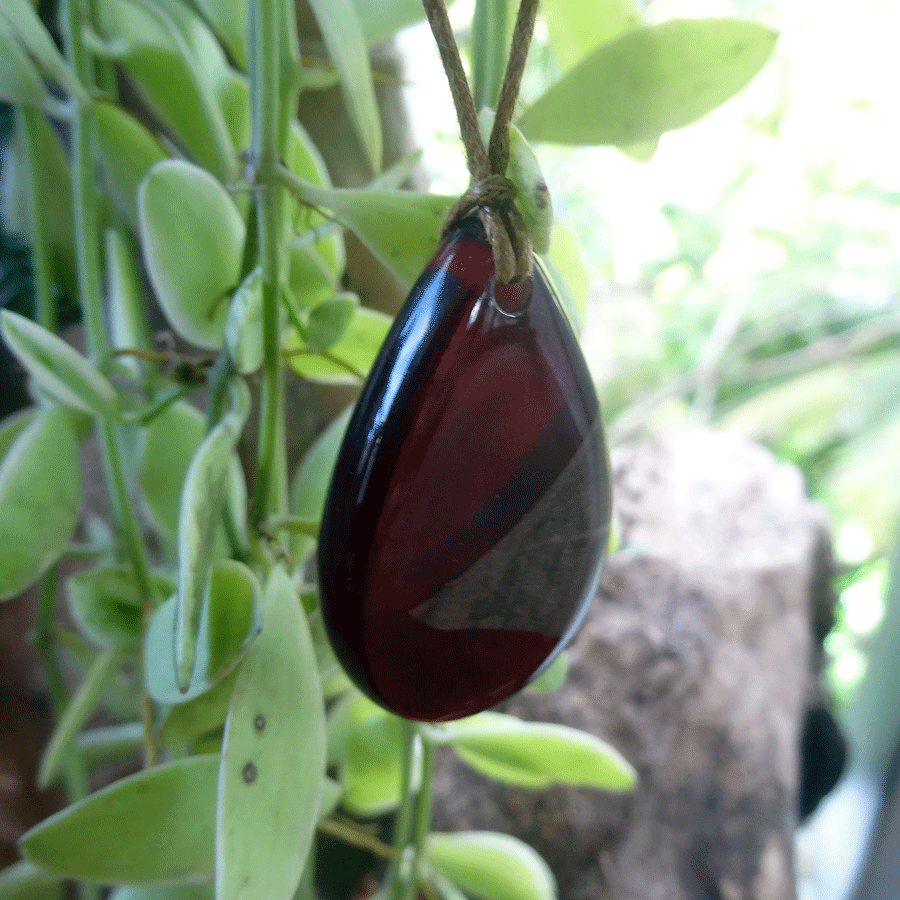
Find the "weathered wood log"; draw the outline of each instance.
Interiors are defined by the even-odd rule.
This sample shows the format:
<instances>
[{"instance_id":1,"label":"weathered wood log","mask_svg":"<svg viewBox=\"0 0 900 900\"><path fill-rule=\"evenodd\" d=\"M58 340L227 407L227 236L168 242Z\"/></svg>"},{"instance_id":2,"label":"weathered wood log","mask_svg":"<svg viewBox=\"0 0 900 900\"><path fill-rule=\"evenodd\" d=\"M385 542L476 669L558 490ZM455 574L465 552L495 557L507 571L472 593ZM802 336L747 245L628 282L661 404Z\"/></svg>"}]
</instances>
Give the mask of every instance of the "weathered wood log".
<instances>
[{"instance_id":1,"label":"weathered wood log","mask_svg":"<svg viewBox=\"0 0 900 900\"><path fill-rule=\"evenodd\" d=\"M448 753L440 760L434 824L441 829L486 828L517 834L539 850L556 873L562 900L786 900L795 896L792 858L798 776L798 747L810 677L812 595L824 583L817 570L831 541L822 510L807 499L798 470L778 463L767 451L738 437L694 429L673 430L646 443L620 449L614 455L615 506L622 546L609 559L597 599L571 650L571 669L565 686L551 695L523 693L508 703L508 711L527 719L553 721L580 727L613 743L637 768L641 782L633 794L619 796L558 787L535 792L501 786L480 777Z\"/></svg>"}]
</instances>

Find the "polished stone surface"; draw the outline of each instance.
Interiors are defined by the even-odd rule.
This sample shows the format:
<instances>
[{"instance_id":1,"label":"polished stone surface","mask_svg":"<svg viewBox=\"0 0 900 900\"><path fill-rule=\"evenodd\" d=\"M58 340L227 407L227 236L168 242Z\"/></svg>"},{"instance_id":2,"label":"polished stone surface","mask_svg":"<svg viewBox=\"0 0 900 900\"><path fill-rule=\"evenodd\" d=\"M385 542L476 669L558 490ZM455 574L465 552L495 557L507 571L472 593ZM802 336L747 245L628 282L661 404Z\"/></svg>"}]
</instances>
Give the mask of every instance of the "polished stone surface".
<instances>
[{"instance_id":1,"label":"polished stone surface","mask_svg":"<svg viewBox=\"0 0 900 900\"><path fill-rule=\"evenodd\" d=\"M375 701L406 717L436 722L471 715L508 697L549 664L575 632L596 587L609 528L609 470L598 401L578 343L542 271L537 265L528 290L504 288L501 310L493 295L493 259L478 220L471 217L451 233L420 278L394 324L354 412L337 463L320 535L319 564L323 616L336 653L354 682Z\"/></svg>"}]
</instances>

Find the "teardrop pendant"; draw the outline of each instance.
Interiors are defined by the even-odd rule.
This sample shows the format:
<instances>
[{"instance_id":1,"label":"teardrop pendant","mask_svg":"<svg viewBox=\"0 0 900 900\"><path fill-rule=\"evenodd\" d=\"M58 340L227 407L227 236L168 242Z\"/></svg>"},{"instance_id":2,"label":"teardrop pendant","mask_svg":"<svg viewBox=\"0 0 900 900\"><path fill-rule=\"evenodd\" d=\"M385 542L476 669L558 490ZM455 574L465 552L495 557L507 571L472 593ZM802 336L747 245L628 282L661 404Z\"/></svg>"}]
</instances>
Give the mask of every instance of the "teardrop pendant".
<instances>
[{"instance_id":1,"label":"teardrop pendant","mask_svg":"<svg viewBox=\"0 0 900 900\"><path fill-rule=\"evenodd\" d=\"M531 281L494 290L492 252L479 219L472 215L452 230L417 282L386 339L354 411L336 465L320 533L319 566L323 617L335 652L357 686L378 703L410 719L441 722L473 714L507 698L550 664L578 628L597 586L609 528L610 478L599 404L579 345L542 270L536 265Z\"/></svg>"}]
</instances>

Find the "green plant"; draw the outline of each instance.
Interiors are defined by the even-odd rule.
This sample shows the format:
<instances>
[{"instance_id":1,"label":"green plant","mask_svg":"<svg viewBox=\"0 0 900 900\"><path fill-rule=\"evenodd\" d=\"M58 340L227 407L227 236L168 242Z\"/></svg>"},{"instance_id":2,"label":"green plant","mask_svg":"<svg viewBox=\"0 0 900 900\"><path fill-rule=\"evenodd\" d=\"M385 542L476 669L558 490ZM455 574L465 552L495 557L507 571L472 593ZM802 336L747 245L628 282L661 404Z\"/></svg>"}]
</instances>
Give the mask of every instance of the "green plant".
<instances>
[{"instance_id":1,"label":"green plant","mask_svg":"<svg viewBox=\"0 0 900 900\"><path fill-rule=\"evenodd\" d=\"M388 858L387 895L407 899L419 885L428 896L551 897L553 878L533 850L507 836L483 834L429 835L431 761L436 747L447 746L488 776L534 789L556 781L618 791L634 784L634 771L610 746L570 728L527 723L495 712L441 727L401 722L354 691L334 661L322 629L315 586L303 582L345 416L335 421L315 443L290 481L285 457L284 367L315 383L356 383L367 372L390 321L342 290L345 226L403 281L413 281L433 250L452 198L398 190L408 173L408 160L381 173L381 133L366 47L415 15L411 3L312 2L331 65L307 67L298 51L292 1L72 0L61 3L65 60L27 0L6 0L0 14L0 97L16 105L15 165L4 170L5 225L28 233L35 271L35 321L5 310L2 337L30 374L36 404L0 424L0 598L41 583L35 634L59 719L39 769L42 785L64 780L71 804L22 838L23 861L0 877L0 898L57 896L63 878L77 879L84 898L113 885L116 900L314 897L315 836L324 832ZM642 153L664 130L686 124L736 92L763 65L775 38L763 27L724 19L645 26L627 0L552 0L546 9L563 76L519 120L526 139L621 144ZM366 189L332 188L315 143L294 118L298 94L338 82L375 178ZM478 2L473 47L476 93L483 106L496 98L507 47L507 4ZM86 541L73 543L81 493L77 446L94 431L114 519L85 522ZM201 353L158 350L148 327L139 275L141 261L169 326ZM56 336L56 287L78 296L87 337L87 357ZM252 497L234 449L252 411L246 382L258 374L261 386ZM87 778L97 765L142 749L144 769L90 794ZM91 565L65 581L74 631L55 621L53 603L62 560L87 558ZM395 846L387 848L351 820L397 810ZM573 257L559 236L550 246L550 271L564 277ZM67 696L58 661L65 651L82 673L74 694ZM117 96L119 78L126 78L149 115L143 120ZM91 714L116 696L114 726L87 728ZM576 321L585 300L559 283ZM59 121L70 139L67 155L46 117ZM206 414L186 400L199 386L206 389ZM542 683L551 689L564 674L557 665Z\"/></svg>"}]
</instances>

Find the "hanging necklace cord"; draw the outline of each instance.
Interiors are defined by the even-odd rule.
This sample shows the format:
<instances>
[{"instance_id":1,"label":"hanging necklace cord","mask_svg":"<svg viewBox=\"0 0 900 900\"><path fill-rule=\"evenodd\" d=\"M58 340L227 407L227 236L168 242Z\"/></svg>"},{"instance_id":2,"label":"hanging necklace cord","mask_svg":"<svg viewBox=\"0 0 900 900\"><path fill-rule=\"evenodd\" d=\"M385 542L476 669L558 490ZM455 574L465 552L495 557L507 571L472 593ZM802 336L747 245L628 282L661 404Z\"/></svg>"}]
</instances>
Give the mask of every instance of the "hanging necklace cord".
<instances>
[{"instance_id":1,"label":"hanging necklace cord","mask_svg":"<svg viewBox=\"0 0 900 900\"><path fill-rule=\"evenodd\" d=\"M422 0L439 51L455 107L472 183L448 213L443 229L445 233L474 210L478 210L494 255L497 283L506 284L529 278L532 268L532 248L525 226L513 203L516 195L515 185L505 174L509 156L509 133L535 23L539 0L521 0L514 28L510 52L501 88L490 139L486 148L481 137L475 105L443 0Z\"/></svg>"}]
</instances>

